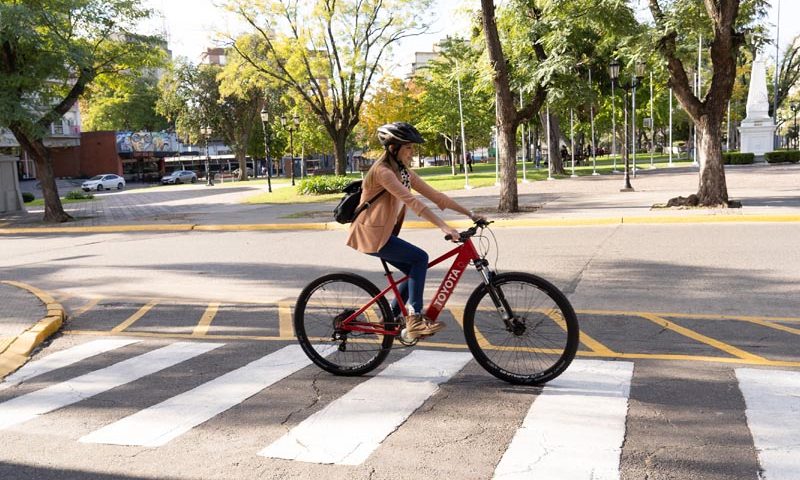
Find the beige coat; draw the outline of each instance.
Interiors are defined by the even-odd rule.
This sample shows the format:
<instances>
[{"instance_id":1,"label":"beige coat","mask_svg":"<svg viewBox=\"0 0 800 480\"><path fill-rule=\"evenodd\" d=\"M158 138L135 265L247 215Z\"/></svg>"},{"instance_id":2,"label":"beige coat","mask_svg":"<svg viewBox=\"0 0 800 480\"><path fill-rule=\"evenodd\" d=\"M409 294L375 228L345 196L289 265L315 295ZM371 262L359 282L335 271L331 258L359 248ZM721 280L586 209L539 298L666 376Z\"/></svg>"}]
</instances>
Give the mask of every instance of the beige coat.
<instances>
[{"instance_id":1,"label":"beige coat","mask_svg":"<svg viewBox=\"0 0 800 480\"><path fill-rule=\"evenodd\" d=\"M362 190L361 203L370 199L383 189L387 190L371 206L363 211L350 226L347 245L363 253L375 253L384 246L392 234L396 224L402 224L406 205L420 217L425 219L439 227L444 227L445 223L403 185L397 173L387 166L376 166L374 185L368 190ZM448 208L458 211L465 210L446 195L434 189L426 183L412 170L408 170L412 188L433 202L442 210Z\"/></svg>"}]
</instances>

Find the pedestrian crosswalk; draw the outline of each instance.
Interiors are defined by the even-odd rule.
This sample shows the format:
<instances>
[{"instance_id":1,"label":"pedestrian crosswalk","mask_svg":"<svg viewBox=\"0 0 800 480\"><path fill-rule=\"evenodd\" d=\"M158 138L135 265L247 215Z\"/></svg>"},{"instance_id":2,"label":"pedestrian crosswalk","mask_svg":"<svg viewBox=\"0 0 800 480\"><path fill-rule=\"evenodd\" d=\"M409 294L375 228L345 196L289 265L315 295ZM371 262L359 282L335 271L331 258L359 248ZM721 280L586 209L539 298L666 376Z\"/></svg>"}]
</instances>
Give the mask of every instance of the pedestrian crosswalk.
<instances>
[{"instance_id":1,"label":"pedestrian crosswalk","mask_svg":"<svg viewBox=\"0 0 800 480\"><path fill-rule=\"evenodd\" d=\"M648 377L637 383L635 363L622 361L576 360L563 375L541 388L513 388L492 379L480 385L497 385L498 405L486 405L487 416L502 404L503 395L526 395L512 435L502 440L495 462L488 470L495 479L551 478L569 480L622 478L621 463L629 433L631 390L647 388ZM353 380L334 398L285 425L285 430L276 434L274 428L249 455L267 461L358 466L370 461L410 420L448 384L464 382L465 370L472 358L468 352L417 349L389 356L385 367L370 375ZM118 338L93 340L36 359L0 383L0 432L12 429L24 438L25 424L46 415L51 425L57 425L61 410L170 368L173 376L185 369L186 377L197 373L185 363L222 349L224 343L196 341L151 344L148 340ZM324 378L336 379L314 368L299 346L291 344L270 352L259 353L257 358L184 389L131 413L127 410L74 436L75 444L162 448L257 395L264 395L263 408L295 396L284 384L308 367ZM719 367L734 377L746 405L746 418L761 471L754 469L752 479L800 479L800 392L800 371ZM96 369L70 377L63 374L89 360Z\"/></svg>"},{"instance_id":2,"label":"pedestrian crosswalk","mask_svg":"<svg viewBox=\"0 0 800 480\"><path fill-rule=\"evenodd\" d=\"M81 438L80 442L124 445L161 446L192 428L254 395L265 388L310 364L308 358L298 346L291 345L179 395L109 425Z\"/></svg>"},{"instance_id":3,"label":"pedestrian crosswalk","mask_svg":"<svg viewBox=\"0 0 800 480\"><path fill-rule=\"evenodd\" d=\"M260 452L261 456L328 464L357 465L363 462L379 445L392 432L428 399L438 389L438 385L455 375L471 359L470 354L419 350L414 352L389 366L377 375L354 388L346 394L304 421L280 439Z\"/></svg>"},{"instance_id":4,"label":"pedestrian crosswalk","mask_svg":"<svg viewBox=\"0 0 800 480\"><path fill-rule=\"evenodd\" d=\"M633 364L629 362L611 362L586 360L576 362L563 374L547 385L533 404L497 467L493 478L506 480L530 478L568 478L572 479L619 478L619 461L625 430L625 423Z\"/></svg>"},{"instance_id":5,"label":"pedestrian crosswalk","mask_svg":"<svg viewBox=\"0 0 800 480\"><path fill-rule=\"evenodd\" d=\"M765 478L769 480L797 480L800 476L800 372L778 371L768 371L746 368L738 368L735 372L747 406L746 413L748 425L753 435L754 442L759 454L760 463L766 473Z\"/></svg>"}]
</instances>

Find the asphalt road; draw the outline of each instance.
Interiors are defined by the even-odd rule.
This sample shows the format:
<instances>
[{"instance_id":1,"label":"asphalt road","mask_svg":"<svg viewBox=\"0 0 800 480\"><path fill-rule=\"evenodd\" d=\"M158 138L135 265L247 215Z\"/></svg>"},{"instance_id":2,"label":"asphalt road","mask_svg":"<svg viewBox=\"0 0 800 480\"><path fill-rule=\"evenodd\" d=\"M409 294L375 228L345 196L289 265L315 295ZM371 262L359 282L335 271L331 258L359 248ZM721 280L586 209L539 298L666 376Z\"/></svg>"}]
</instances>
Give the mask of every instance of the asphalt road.
<instances>
[{"instance_id":1,"label":"asphalt road","mask_svg":"<svg viewBox=\"0 0 800 480\"><path fill-rule=\"evenodd\" d=\"M800 224L754 224L632 225L495 230L487 258L502 271L519 270L540 274L562 288L578 311L584 336L597 342L582 344L577 362L560 378L543 389L515 387L496 380L469 359L456 321L427 347L395 350L381 369L363 378L333 377L304 362L294 346L285 322L286 308L310 279L335 270L355 271L381 284L378 262L343 246L344 232L209 232L4 237L0 277L34 284L59 298L73 315L64 330L36 355L41 369L17 384L0 385L1 477L6 478L433 478L527 478L718 479L799 478L800 356L795 346L800 329L800 255L796 246ZM450 247L436 230L414 230L405 236L436 256ZM479 278L470 271L449 302L461 306ZM280 372L258 362L274 354ZM199 416L182 427L170 422ZM430 276L439 278L446 269L440 266Z\"/></svg>"}]
</instances>

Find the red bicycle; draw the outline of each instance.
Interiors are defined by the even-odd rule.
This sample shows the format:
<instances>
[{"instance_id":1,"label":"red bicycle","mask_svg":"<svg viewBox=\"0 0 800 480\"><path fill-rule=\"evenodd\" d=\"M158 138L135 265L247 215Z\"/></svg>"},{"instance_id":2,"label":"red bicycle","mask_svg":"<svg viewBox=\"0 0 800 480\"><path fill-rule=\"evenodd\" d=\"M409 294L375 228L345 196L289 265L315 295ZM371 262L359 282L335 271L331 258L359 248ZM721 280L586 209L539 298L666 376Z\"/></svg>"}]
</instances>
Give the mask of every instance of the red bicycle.
<instances>
[{"instance_id":1,"label":"red bicycle","mask_svg":"<svg viewBox=\"0 0 800 480\"><path fill-rule=\"evenodd\" d=\"M460 234L459 246L429 263L428 269L455 255L455 260L445 276L425 313L432 321L438 317L468 266L475 266L483 281L474 289L464 308L462 325L467 345L477 362L494 376L514 384L537 385L553 380L566 369L576 355L579 338L579 327L575 312L565 295L551 283L535 275L519 272L496 273L490 269L485 253L479 253L472 240L472 236L487 238L480 234L491 222L480 221ZM316 279L302 291L296 303L293 322L298 341L309 358L322 369L337 375L362 375L379 366L388 355L396 337L405 346L414 346L418 339L410 339L404 335L404 318L407 312L398 288L408 277L395 281L387 263L382 261L389 286L382 290L362 276L347 272L332 273ZM391 291L399 303L401 315L395 317L386 298Z\"/></svg>"}]
</instances>

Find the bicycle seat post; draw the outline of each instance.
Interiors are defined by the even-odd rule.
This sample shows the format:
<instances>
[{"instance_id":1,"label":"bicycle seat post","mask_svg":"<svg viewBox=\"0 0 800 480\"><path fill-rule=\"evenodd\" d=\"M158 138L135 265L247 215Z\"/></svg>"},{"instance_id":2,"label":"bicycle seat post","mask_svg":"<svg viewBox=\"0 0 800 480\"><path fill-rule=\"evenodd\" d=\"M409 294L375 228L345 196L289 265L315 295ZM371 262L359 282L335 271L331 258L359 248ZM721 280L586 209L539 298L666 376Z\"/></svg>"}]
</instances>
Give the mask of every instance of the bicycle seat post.
<instances>
[{"instance_id":1,"label":"bicycle seat post","mask_svg":"<svg viewBox=\"0 0 800 480\"><path fill-rule=\"evenodd\" d=\"M385 273L386 276L391 275L392 272L390 270L388 264L385 260L381 259L381 262L383 266Z\"/></svg>"}]
</instances>

